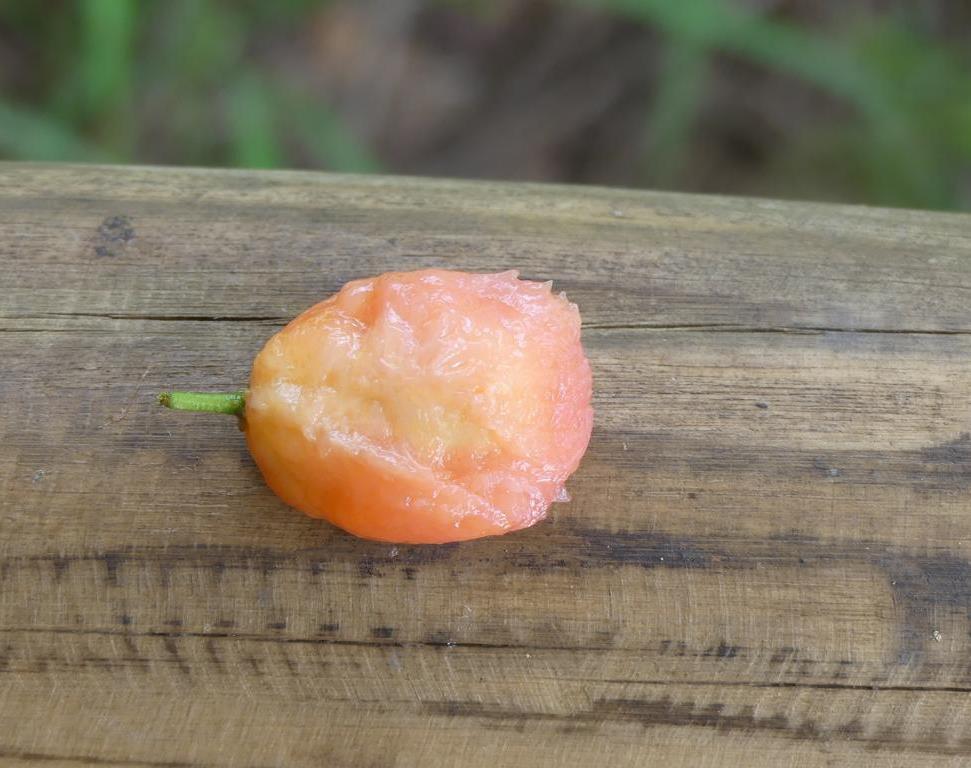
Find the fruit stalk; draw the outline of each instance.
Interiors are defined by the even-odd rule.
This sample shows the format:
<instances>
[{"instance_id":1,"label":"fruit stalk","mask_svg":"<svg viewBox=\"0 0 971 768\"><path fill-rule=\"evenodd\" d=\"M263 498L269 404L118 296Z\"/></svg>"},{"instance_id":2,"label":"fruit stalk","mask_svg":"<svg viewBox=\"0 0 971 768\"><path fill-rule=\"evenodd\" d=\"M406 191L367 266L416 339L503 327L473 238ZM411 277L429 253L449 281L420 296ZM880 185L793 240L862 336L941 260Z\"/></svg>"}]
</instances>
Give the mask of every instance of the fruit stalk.
<instances>
[{"instance_id":1,"label":"fruit stalk","mask_svg":"<svg viewBox=\"0 0 971 768\"><path fill-rule=\"evenodd\" d=\"M162 405L174 410L225 414L241 416L244 412L246 391L244 390L234 392L224 393L174 392L164 392L158 395L158 402Z\"/></svg>"}]
</instances>

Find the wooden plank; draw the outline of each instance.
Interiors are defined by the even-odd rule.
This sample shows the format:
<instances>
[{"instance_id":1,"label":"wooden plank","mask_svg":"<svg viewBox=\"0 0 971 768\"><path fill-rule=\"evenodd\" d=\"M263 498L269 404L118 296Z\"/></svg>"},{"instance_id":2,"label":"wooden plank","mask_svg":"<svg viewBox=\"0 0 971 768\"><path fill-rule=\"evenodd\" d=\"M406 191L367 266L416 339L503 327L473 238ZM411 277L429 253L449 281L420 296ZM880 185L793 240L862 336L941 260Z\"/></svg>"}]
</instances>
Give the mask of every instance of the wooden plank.
<instances>
[{"instance_id":1,"label":"wooden plank","mask_svg":"<svg viewBox=\"0 0 971 768\"><path fill-rule=\"evenodd\" d=\"M468 765L664 764L688 766L961 765L971 752L968 712L971 688L971 309L971 221L968 217L600 190L321 176L142 169L0 166L0 409L0 761L12 764L257 765ZM398 547L359 541L286 508L264 487L233 421L183 416L154 408L153 393L170 386L221 389L243 383L254 352L286 319L347 279L389 269L432 265L479 269L516 267L531 277L554 279L580 303L595 381L596 426L590 450L570 488L575 499L534 529L503 538L439 547Z\"/></svg>"},{"instance_id":2,"label":"wooden plank","mask_svg":"<svg viewBox=\"0 0 971 768\"><path fill-rule=\"evenodd\" d=\"M526 276L553 280L582 306L587 325L699 325L937 331L970 331L967 308L971 281L971 237L965 216L583 188L328 176L309 174L7 165L0 179L5 218L0 223L0 255L9 260L2 306L6 315L75 316L79 312L117 316L271 317L285 320L355 276L432 266L484 270L519 268ZM71 278L56 282L42 265Z\"/></svg>"}]
</instances>

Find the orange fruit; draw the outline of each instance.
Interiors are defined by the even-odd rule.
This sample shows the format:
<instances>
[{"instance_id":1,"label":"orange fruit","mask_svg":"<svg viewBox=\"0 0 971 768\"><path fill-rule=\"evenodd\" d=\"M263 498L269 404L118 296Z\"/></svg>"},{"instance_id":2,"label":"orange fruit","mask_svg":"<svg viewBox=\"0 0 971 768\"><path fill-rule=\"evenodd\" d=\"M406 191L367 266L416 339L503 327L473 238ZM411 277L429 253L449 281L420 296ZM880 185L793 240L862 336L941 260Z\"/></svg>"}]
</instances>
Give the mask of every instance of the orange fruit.
<instances>
[{"instance_id":1,"label":"orange fruit","mask_svg":"<svg viewBox=\"0 0 971 768\"><path fill-rule=\"evenodd\" d=\"M251 453L270 487L288 504L364 538L401 543L439 543L502 534L535 524L545 516L551 503L567 499L564 486L585 452L592 428L591 371L581 345L579 310L562 295L552 294L550 284L519 280L516 273L476 274L439 270L391 273L351 282L338 293L304 312L268 341L254 361L245 407L246 436Z\"/></svg>"}]
</instances>

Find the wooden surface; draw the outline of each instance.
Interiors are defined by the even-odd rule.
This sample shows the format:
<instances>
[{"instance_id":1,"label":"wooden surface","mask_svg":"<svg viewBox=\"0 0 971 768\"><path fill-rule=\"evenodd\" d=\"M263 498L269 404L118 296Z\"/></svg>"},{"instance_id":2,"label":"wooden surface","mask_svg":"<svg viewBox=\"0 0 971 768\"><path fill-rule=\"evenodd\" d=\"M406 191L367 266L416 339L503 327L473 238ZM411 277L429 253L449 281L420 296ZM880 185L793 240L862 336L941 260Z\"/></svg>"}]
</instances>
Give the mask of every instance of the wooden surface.
<instances>
[{"instance_id":1,"label":"wooden surface","mask_svg":"<svg viewBox=\"0 0 971 768\"><path fill-rule=\"evenodd\" d=\"M971 756L971 217L602 190L267 173L8 165L0 170L0 764L14 766L478 766L960 766ZM589 453L570 485L574 500L533 529L506 537L443 547L390 546L359 541L283 506L263 485L232 419L164 413L152 398L162 388L228 389L245 382L250 360L275 328L352 277L430 266L478 270L519 269L528 278L551 279L581 306L595 382L596 425Z\"/></svg>"}]
</instances>

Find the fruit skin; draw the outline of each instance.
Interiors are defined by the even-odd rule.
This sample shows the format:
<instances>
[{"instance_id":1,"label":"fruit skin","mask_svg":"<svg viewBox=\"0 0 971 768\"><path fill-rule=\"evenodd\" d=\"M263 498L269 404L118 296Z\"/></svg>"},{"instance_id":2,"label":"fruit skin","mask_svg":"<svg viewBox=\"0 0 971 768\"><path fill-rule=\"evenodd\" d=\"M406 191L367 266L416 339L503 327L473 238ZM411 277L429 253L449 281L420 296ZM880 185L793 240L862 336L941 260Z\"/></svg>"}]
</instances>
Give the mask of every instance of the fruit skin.
<instances>
[{"instance_id":1,"label":"fruit skin","mask_svg":"<svg viewBox=\"0 0 971 768\"><path fill-rule=\"evenodd\" d=\"M586 451L592 429L591 372L580 341L580 317L576 306L551 292L550 284L518 280L517 273L477 274L442 270L391 273L348 283L340 292L304 312L268 341L254 361L244 415L249 448L268 484L286 503L364 538L401 543L443 543L506 533L538 523L553 502L567 499L563 485Z\"/></svg>"}]
</instances>

